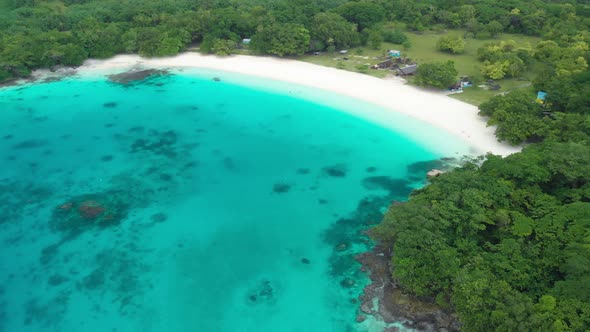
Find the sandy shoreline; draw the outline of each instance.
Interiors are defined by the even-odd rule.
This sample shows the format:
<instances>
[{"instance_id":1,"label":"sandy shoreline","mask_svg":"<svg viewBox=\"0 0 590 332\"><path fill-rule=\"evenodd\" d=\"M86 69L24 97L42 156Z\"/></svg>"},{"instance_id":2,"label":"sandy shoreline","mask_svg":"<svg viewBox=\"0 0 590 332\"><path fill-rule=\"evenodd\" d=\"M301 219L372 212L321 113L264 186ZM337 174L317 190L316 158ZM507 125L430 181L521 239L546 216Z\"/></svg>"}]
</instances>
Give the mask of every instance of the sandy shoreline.
<instances>
[{"instance_id":1,"label":"sandy shoreline","mask_svg":"<svg viewBox=\"0 0 590 332\"><path fill-rule=\"evenodd\" d=\"M121 55L105 60L89 60L74 72L81 74L96 72L106 73L139 65L146 67L183 68L198 68L223 71L291 83L332 92L377 105L392 111L403 114L441 129L461 139L471 146L476 154L490 152L501 155L506 155L519 151L520 148L497 142L493 127L486 127L485 119L477 115L477 107L438 93L426 91L407 85L398 80L381 79L366 75L293 60L237 55L226 57L206 56L196 53L184 53L174 57L148 59L133 55ZM47 71L36 72L37 77L46 75ZM73 70L65 69L61 73L72 73Z\"/></svg>"}]
</instances>

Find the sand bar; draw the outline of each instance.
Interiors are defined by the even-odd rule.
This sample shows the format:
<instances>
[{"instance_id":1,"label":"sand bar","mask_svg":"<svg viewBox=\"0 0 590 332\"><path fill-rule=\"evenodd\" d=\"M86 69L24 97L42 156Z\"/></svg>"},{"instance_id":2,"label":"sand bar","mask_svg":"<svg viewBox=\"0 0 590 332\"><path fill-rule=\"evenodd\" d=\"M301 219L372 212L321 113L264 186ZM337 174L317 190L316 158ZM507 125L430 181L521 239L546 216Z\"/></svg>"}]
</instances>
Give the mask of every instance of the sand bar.
<instances>
[{"instance_id":1,"label":"sand bar","mask_svg":"<svg viewBox=\"0 0 590 332\"><path fill-rule=\"evenodd\" d=\"M81 74L95 72L106 73L137 66L164 68L198 68L231 72L306 86L332 92L377 105L392 111L403 114L441 129L465 141L476 155L490 152L501 155L506 155L519 151L521 147L513 147L496 140L493 127L487 127L485 119L479 116L477 107L449 97L441 93L430 91L407 85L399 79L381 79L371 76L294 60L240 55L225 57L207 56L196 53L184 53L174 57L146 59L135 55L121 55L105 60L89 60L76 71Z\"/></svg>"}]
</instances>

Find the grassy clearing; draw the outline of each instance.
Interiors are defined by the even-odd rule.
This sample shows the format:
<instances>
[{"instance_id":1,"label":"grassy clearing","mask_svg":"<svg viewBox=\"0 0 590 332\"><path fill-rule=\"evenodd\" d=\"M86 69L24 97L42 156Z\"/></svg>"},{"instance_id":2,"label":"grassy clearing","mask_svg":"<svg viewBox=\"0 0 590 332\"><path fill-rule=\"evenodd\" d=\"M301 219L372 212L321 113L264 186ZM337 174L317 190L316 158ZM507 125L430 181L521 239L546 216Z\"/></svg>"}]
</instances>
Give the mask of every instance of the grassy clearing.
<instances>
[{"instance_id":1,"label":"grassy clearing","mask_svg":"<svg viewBox=\"0 0 590 332\"><path fill-rule=\"evenodd\" d=\"M474 105L478 105L488 100L492 97L498 94L516 90L517 89L530 89L532 94L534 92L530 81L521 81L514 79L503 79L496 82L502 86L500 90L493 91L477 87L464 88L463 93L453 94L449 96L451 97Z\"/></svg>"},{"instance_id":2,"label":"grassy clearing","mask_svg":"<svg viewBox=\"0 0 590 332\"><path fill-rule=\"evenodd\" d=\"M454 61L460 76L481 76L480 70L481 66L481 62L477 59L477 50L489 42L503 40L513 40L521 47L534 47L540 40L539 38L519 35L507 34L503 34L497 39L480 40L476 39L466 39L465 53L454 55L438 51L436 47L437 42L440 37L447 34L453 34L462 35L464 32L457 30L452 30L445 33L439 33L429 32L421 34L407 33L413 47L403 53L419 63L437 61L445 61L449 60Z\"/></svg>"},{"instance_id":3,"label":"grassy clearing","mask_svg":"<svg viewBox=\"0 0 590 332\"><path fill-rule=\"evenodd\" d=\"M346 55L323 52L320 56L308 55L297 58L300 60L320 65L358 72L362 72L372 76L383 78L392 72L386 71L369 69L367 72L359 67L365 64L372 65L383 61L385 50L390 49L400 49L403 55L411 58L420 63L453 60L460 76L467 76L482 79L480 69L482 64L477 58L477 49L492 41L499 40L514 40L520 47L534 47L540 40L539 38L512 34L502 34L499 38L486 40L468 39L464 54L454 55L437 51L436 44L439 38L446 34L464 34L459 30L452 30L445 33L428 32L421 34L407 33L412 45L407 51L401 46L383 42L381 50L375 50L365 47L350 49ZM504 79L497 82L502 88L496 92L477 87L466 88L463 93L450 95L454 98L476 105L480 104L496 94L530 86L530 81L533 77L533 73L526 73L519 78ZM349 60L342 60L345 56Z\"/></svg>"},{"instance_id":4,"label":"grassy clearing","mask_svg":"<svg viewBox=\"0 0 590 332\"><path fill-rule=\"evenodd\" d=\"M468 39L466 43L465 52L462 54L454 55L438 51L436 47L436 43L441 36L447 34L462 34L462 31L456 30L441 34L432 32L421 34L407 33L413 47L403 53L420 63L436 61L445 61L449 60L454 61L460 76L467 76L482 80L482 76L480 70L482 64L477 58L477 49L492 41L499 40L514 40L520 47L531 48L535 46L540 40L539 38L527 36L510 34L502 34L498 39L488 40ZM532 72L523 73L522 77L499 80L497 83L502 87L497 91L486 90L477 86L464 89L463 93L450 95L452 97L467 102L471 104L478 105L487 100L496 94L516 90L514 89L526 88L530 86L530 81L534 76Z\"/></svg>"}]
</instances>

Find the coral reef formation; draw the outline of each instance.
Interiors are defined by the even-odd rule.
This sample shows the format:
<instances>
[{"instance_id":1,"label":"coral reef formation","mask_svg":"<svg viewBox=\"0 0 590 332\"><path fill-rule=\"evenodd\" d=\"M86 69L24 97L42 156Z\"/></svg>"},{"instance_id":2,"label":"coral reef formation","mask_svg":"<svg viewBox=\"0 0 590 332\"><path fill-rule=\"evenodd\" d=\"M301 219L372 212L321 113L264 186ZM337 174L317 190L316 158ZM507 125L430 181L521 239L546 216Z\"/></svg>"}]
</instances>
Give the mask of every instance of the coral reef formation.
<instances>
[{"instance_id":1,"label":"coral reef formation","mask_svg":"<svg viewBox=\"0 0 590 332\"><path fill-rule=\"evenodd\" d=\"M78 233L89 228L97 227L102 228L118 224L126 217L129 209L129 203L122 192L103 192L105 193L87 194L73 197L67 201L62 203L55 208L50 223L50 227L54 230L58 231Z\"/></svg>"}]
</instances>

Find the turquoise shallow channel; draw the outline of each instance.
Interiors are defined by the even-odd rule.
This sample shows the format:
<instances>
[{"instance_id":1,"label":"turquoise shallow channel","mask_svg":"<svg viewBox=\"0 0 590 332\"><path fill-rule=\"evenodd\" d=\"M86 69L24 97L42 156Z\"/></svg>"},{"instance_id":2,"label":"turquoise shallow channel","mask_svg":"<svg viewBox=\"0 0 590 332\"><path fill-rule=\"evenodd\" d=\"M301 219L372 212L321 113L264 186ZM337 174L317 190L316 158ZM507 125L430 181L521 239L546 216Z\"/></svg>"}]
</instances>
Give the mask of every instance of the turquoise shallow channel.
<instances>
[{"instance_id":1,"label":"turquoise shallow channel","mask_svg":"<svg viewBox=\"0 0 590 332\"><path fill-rule=\"evenodd\" d=\"M424 185L425 175L444 154L423 142L418 143L407 133L352 115L361 108L371 113L377 108L339 96L261 79L248 86L249 78L232 74L197 71L170 74L128 84L113 83L104 76L69 78L54 82L0 88L0 331L262 331L375 331L384 327L372 318L357 324L358 298L368 280L353 256L369 249L371 244L361 231L378 221L391 201L405 201L412 190ZM411 126L432 132L432 128L392 114L397 127ZM448 146L460 146L451 137L440 138Z\"/></svg>"}]
</instances>

